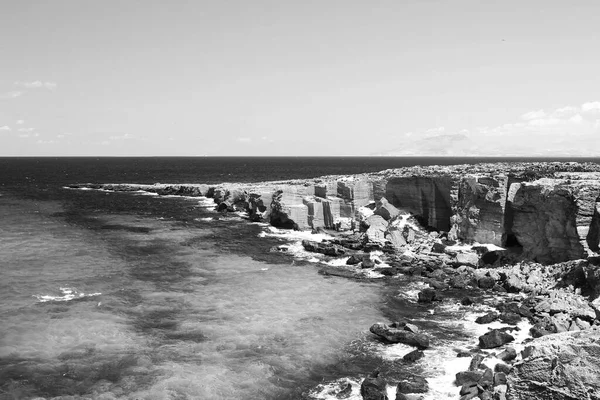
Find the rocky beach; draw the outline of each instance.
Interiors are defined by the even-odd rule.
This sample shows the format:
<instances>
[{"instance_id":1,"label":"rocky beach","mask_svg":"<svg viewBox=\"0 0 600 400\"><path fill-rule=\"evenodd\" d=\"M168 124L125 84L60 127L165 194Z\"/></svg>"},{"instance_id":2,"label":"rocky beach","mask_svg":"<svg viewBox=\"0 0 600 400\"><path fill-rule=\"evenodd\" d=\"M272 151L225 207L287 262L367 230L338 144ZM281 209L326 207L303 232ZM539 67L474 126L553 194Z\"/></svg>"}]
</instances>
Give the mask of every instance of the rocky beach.
<instances>
[{"instance_id":1,"label":"rocky beach","mask_svg":"<svg viewBox=\"0 0 600 400\"><path fill-rule=\"evenodd\" d=\"M213 202L216 212L240 214L249 221L266 223L277 229L313 233L302 236L300 250L287 243L272 248L271 252L314 254L327 262L319 267L322 275L387 282L411 282L417 290L411 294L417 307L429 307L434 314L439 303L465 312L476 308L480 312L473 322L482 327L474 337L464 338L465 347L446 349L444 361L458 366L449 383L459 399L600 399L600 254L600 164L586 163L537 162L415 167L387 170L375 173L286 181L213 185L156 183L152 185L96 183L72 184L70 188L194 197ZM432 398L431 379L426 370L418 368L435 351L436 343L423 320L385 320L365 327L382 346L406 345L409 350L397 361L384 364L358 383L342 381L326 384L307 398L348 398L359 395L364 399L407 399ZM415 368L397 369L397 363Z\"/></svg>"}]
</instances>

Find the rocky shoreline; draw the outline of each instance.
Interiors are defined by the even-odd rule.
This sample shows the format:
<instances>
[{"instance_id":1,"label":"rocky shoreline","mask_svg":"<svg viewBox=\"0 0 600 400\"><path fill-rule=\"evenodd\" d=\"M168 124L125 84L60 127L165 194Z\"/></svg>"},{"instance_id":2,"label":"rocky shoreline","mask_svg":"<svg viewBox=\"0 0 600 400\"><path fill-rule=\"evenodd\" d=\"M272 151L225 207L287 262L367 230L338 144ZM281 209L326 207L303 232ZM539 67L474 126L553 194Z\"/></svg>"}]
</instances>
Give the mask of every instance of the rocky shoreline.
<instances>
[{"instance_id":1,"label":"rocky shoreline","mask_svg":"<svg viewBox=\"0 0 600 400\"><path fill-rule=\"evenodd\" d=\"M460 290L493 294L500 300L490 301L468 296L459 299L460 306L467 307L482 301L495 309L475 320L482 325L499 322L503 325L473 339L473 346L456 350L455 357L470 357L469 369L456 372L457 399L600 399L600 256L600 165L588 163L503 163L471 165L414 167L353 176L332 176L306 180L244 184L197 185L76 184L69 187L131 192L142 191L156 194L213 198L217 212L243 211L250 220L267 222L276 227L330 233L332 238L323 241L303 240L303 249L333 259L346 258L345 265L328 265L321 268L321 273L356 279L378 276L391 281L407 275L428 285L418 293L418 303L432 304L445 298L447 292ZM403 357L406 363L415 363L427 356L431 338L413 320L373 324L369 331L383 343L403 343L416 349ZM387 399L389 384L396 387L396 399L419 399L429 391L427 376L391 377L374 370L362 383L360 390L363 399ZM513 341L526 322L528 338L516 347ZM341 387L333 394L338 398L349 398L352 388ZM280 245L271 251L288 251L287 245Z\"/></svg>"}]
</instances>

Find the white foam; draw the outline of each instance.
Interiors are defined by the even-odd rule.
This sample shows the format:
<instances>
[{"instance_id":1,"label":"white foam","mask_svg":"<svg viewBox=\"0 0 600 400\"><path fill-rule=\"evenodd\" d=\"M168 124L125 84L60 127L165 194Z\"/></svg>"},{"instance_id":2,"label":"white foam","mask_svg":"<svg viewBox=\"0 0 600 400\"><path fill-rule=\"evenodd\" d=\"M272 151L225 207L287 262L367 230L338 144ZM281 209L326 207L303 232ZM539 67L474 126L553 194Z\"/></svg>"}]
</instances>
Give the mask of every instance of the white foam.
<instances>
[{"instance_id":1,"label":"white foam","mask_svg":"<svg viewBox=\"0 0 600 400\"><path fill-rule=\"evenodd\" d=\"M57 296L47 295L34 295L38 300L39 302L43 302L58 301L56 302L69 301L79 299L87 297L92 297L97 296L102 294L100 293L96 293L86 294L82 292L78 292L75 288L62 288L62 287L58 289L62 294Z\"/></svg>"},{"instance_id":2,"label":"white foam","mask_svg":"<svg viewBox=\"0 0 600 400\"><path fill-rule=\"evenodd\" d=\"M216 219L212 217L205 217L203 218L194 218L195 221L204 221L208 222L213 221Z\"/></svg>"}]
</instances>

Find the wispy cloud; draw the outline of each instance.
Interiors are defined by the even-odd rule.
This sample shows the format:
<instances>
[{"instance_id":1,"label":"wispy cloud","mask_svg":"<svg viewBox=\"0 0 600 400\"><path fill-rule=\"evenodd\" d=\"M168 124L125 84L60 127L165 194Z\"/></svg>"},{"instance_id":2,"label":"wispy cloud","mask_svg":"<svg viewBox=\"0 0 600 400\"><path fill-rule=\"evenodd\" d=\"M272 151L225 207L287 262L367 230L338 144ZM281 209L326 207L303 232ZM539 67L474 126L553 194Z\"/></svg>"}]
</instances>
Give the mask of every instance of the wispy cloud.
<instances>
[{"instance_id":1,"label":"wispy cloud","mask_svg":"<svg viewBox=\"0 0 600 400\"><path fill-rule=\"evenodd\" d=\"M36 129L34 128L19 128L18 131L21 132L29 133L34 131Z\"/></svg>"},{"instance_id":2,"label":"wispy cloud","mask_svg":"<svg viewBox=\"0 0 600 400\"><path fill-rule=\"evenodd\" d=\"M10 91L8 92L0 93L0 99L10 99L19 97L23 95L23 92L21 91Z\"/></svg>"},{"instance_id":3,"label":"wispy cloud","mask_svg":"<svg viewBox=\"0 0 600 400\"><path fill-rule=\"evenodd\" d=\"M536 111L531 111L526 113L521 116L521 118L528 121L531 120L541 119L547 116L546 112L543 110L538 110Z\"/></svg>"},{"instance_id":4,"label":"wispy cloud","mask_svg":"<svg viewBox=\"0 0 600 400\"><path fill-rule=\"evenodd\" d=\"M570 105L549 110L540 109L527 112L519 116L516 121L507 123L494 127L477 127L469 131L434 128L415 133L408 133L403 136L407 139L402 146L387 154L402 155L517 155L571 155L586 156L597 154L596 149L600 132L600 101L594 101L575 106ZM436 140L431 140L431 135L437 133Z\"/></svg>"},{"instance_id":5,"label":"wispy cloud","mask_svg":"<svg viewBox=\"0 0 600 400\"><path fill-rule=\"evenodd\" d=\"M21 119L22 120L17 120L16 123L17 125L21 125L25 123L25 121Z\"/></svg>"},{"instance_id":6,"label":"wispy cloud","mask_svg":"<svg viewBox=\"0 0 600 400\"><path fill-rule=\"evenodd\" d=\"M0 126L0 131L11 131L11 128L9 126L3 125L5 126Z\"/></svg>"},{"instance_id":7,"label":"wispy cloud","mask_svg":"<svg viewBox=\"0 0 600 400\"><path fill-rule=\"evenodd\" d=\"M57 85L57 83L53 82L45 82L37 80L38 81L32 81L28 82L24 81L15 81L14 83L16 86L29 89L44 88L51 90L52 90L56 89Z\"/></svg>"},{"instance_id":8,"label":"wispy cloud","mask_svg":"<svg viewBox=\"0 0 600 400\"><path fill-rule=\"evenodd\" d=\"M247 143L251 142L252 140L251 138L247 137L238 137L237 140L238 142Z\"/></svg>"}]
</instances>

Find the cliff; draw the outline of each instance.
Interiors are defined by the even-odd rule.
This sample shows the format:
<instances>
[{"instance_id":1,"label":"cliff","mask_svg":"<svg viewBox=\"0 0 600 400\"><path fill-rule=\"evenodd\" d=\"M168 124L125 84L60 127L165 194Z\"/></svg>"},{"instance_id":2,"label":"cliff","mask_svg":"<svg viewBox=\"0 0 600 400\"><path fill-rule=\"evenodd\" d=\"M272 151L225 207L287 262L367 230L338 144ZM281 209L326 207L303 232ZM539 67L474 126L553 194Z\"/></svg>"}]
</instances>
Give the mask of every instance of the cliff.
<instances>
[{"instance_id":1,"label":"cliff","mask_svg":"<svg viewBox=\"0 0 600 400\"><path fill-rule=\"evenodd\" d=\"M214 199L218 211L244 210L252 221L264 220L278 227L306 230L323 228L340 231L366 230L366 240L399 248L409 240L411 234L403 221L410 215L426 230L439 232L441 238L451 243L456 242L490 244L508 249L513 255L542 263L553 263L576 259L598 253L600 242L600 165L589 163L553 163L509 163L416 167L388 170L377 173L351 176L329 176L306 180L270 182L251 184L229 183L211 186L196 184L167 185L87 184L71 186L120 191L142 190L163 195L205 196Z\"/></svg>"}]
</instances>

